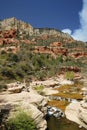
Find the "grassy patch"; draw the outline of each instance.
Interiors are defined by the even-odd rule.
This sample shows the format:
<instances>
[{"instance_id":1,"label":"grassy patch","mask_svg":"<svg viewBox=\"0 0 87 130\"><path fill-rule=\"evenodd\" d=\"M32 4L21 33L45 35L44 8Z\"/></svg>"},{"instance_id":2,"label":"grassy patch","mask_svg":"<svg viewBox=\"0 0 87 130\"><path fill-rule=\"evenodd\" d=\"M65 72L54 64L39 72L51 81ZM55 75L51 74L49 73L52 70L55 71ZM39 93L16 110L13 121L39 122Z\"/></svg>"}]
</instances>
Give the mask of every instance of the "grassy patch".
<instances>
[{"instance_id":1,"label":"grassy patch","mask_svg":"<svg viewBox=\"0 0 87 130\"><path fill-rule=\"evenodd\" d=\"M60 92L56 94L53 94L53 96L58 96L64 98L69 98L73 99L82 100L83 96L81 94L77 93L64 93Z\"/></svg>"},{"instance_id":2,"label":"grassy patch","mask_svg":"<svg viewBox=\"0 0 87 130\"><path fill-rule=\"evenodd\" d=\"M7 129L10 130L36 130L36 126L34 122L31 117L24 112L21 112L17 114L16 113L15 117L9 119L7 123Z\"/></svg>"},{"instance_id":3,"label":"grassy patch","mask_svg":"<svg viewBox=\"0 0 87 130\"><path fill-rule=\"evenodd\" d=\"M35 90L40 94L41 94L44 88L44 86L43 85L39 85L35 87Z\"/></svg>"},{"instance_id":4,"label":"grassy patch","mask_svg":"<svg viewBox=\"0 0 87 130\"><path fill-rule=\"evenodd\" d=\"M65 73L65 78L68 80L74 80L74 72L73 71L69 71Z\"/></svg>"},{"instance_id":5,"label":"grassy patch","mask_svg":"<svg viewBox=\"0 0 87 130\"><path fill-rule=\"evenodd\" d=\"M69 104L67 101L62 101L52 100L48 102L48 105L53 106L59 108L63 111L65 111L66 106Z\"/></svg>"},{"instance_id":6,"label":"grassy patch","mask_svg":"<svg viewBox=\"0 0 87 130\"><path fill-rule=\"evenodd\" d=\"M71 85L67 84L62 85L58 88L55 89L58 90L60 92L71 92L69 93L74 92L78 92L78 93L82 91L81 88L82 90L83 84L82 82L75 82L75 83Z\"/></svg>"}]
</instances>

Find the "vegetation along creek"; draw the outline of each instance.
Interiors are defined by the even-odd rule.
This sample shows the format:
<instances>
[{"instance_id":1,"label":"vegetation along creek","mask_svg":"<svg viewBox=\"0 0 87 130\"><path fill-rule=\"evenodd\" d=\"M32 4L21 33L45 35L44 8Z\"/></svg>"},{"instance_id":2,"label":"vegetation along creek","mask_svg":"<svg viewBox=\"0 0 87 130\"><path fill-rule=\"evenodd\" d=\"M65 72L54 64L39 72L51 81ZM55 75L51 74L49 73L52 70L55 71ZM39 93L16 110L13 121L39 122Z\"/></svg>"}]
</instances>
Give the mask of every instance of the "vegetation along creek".
<instances>
[{"instance_id":1,"label":"vegetation along creek","mask_svg":"<svg viewBox=\"0 0 87 130\"><path fill-rule=\"evenodd\" d=\"M87 129L87 42L79 41L73 38L69 34L65 33L58 29L50 28L35 28L30 24L12 17L8 19L0 20L0 130L47 130L45 129L52 130L77 130L81 129L82 130ZM45 120L46 114L47 116Z\"/></svg>"},{"instance_id":2,"label":"vegetation along creek","mask_svg":"<svg viewBox=\"0 0 87 130\"><path fill-rule=\"evenodd\" d=\"M49 106L48 107L47 125L47 130L86 130L86 129L79 125L67 119L64 114L66 106L70 104L69 103L73 102L77 102L82 100L83 96L79 93L83 92L81 90L83 83L84 82L77 81L75 82L73 83L75 84L70 84L62 85L58 88L56 88L56 90L60 91L56 94L51 95L50 98L51 99L48 103Z\"/></svg>"}]
</instances>

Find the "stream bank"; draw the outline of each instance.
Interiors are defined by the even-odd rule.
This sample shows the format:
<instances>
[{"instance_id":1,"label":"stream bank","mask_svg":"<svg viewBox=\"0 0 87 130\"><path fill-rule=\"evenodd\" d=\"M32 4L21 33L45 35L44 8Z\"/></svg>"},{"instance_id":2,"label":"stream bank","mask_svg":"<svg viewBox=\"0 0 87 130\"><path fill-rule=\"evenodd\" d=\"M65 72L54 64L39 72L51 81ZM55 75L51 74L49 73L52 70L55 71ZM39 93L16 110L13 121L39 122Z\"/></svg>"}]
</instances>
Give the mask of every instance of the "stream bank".
<instances>
[{"instance_id":1,"label":"stream bank","mask_svg":"<svg viewBox=\"0 0 87 130\"><path fill-rule=\"evenodd\" d=\"M56 107L62 110L63 112L59 111L62 113L63 116L63 113L65 110L68 101L70 103L74 99L73 97L77 97L75 98L79 99L83 98L79 96L82 94L78 95L74 93L74 91L78 92L79 89L80 91L79 87L75 86L73 88L73 83L69 81L64 80L64 81L60 79L50 79L46 81L37 81L30 83L29 90L30 91L21 90L23 91L15 93L9 92L1 93L0 95L2 102L0 102L0 105L3 105L10 104L11 106L20 105L25 111L30 112L31 110L32 114L32 118L36 121L38 130L46 130L47 125L48 127L48 129L51 130L47 124L49 124L53 125L53 130L57 130L56 127L56 125L53 123L59 124L61 124L60 120L61 121L65 124L66 124L67 119L63 118L60 118L59 120L56 118L55 118L59 113L55 114L57 113L54 112L55 117L51 116L46 122L45 118L47 105L48 100L50 104L49 105L53 107ZM41 93L43 94L45 95L41 95L33 88L41 85L42 85L44 86L43 92L42 90ZM13 91L13 88L16 88L11 86L13 86L13 84L10 84L10 87L12 87L12 89L9 89ZM64 82L64 86L60 87L59 87L61 84L62 81L62 86ZM72 93L72 96L70 99L69 95L70 97L70 92ZM61 93L55 94L59 91L61 91ZM75 130L78 130L77 127ZM65 87L65 83L67 84ZM57 126L57 128L59 128L58 125ZM18 84L16 85L21 85L19 84ZM37 88L42 88L40 87L39 87ZM73 101L76 102L76 100ZM61 127L62 129L62 126L60 125ZM24 86L23 83L22 85ZM52 95L51 97L49 96ZM62 102L62 107L61 105ZM64 125L65 126L66 128L66 125ZM80 92L79 90L79 94ZM62 99L61 97L62 95ZM65 128L64 130L66 130ZM15 84L14 85L15 87ZM18 89L18 86L17 87ZM74 130L74 127L73 129Z\"/></svg>"}]
</instances>

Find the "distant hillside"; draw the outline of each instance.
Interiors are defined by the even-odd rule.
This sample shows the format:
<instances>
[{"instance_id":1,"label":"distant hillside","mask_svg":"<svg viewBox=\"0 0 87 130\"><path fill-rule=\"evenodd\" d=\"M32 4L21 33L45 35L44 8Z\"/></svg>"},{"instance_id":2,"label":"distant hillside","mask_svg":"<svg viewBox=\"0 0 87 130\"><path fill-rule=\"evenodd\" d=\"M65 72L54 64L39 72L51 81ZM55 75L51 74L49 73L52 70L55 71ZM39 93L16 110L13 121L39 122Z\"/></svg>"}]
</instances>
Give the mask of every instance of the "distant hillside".
<instances>
[{"instance_id":1,"label":"distant hillside","mask_svg":"<svg viewBox=\"0 0 87 130\"><path fill-rule=\"evenodd\" d=\"M34 34L37 35L55 35L67 38L71 39L69 38L73 39L72 38L69 34L61 32L62 31L52 28L34 28Z\"/></svg>"},{"instance_id":2,"label":"distant hillside","mask_svg":"<svg viewBox=\"0 0 87 130\"><path fill-rule=\"evenodd\" d=\"M15 29L19 31L19 34L20 36L25 33L25 34L30 36L33 35L37 36L38 35L56 35L67 38L72 38L69 34L61 32L61 31L56 29L50 28L33 28L31 25L20 20L17 20L17 19L13 17L14 18L5 19L1 21L0 22L0 30L6 30Z\"/></svg>"},{"instance_id":3,"label":"distant hillside","mask_svg":"<svg viewBox=\"0 0 87 130\"><path fill-rule=\"evenodd\" d=\"M3 81L10 82L14 80L24 80L22 79L31 80L38 80L36 79L43 80L53 76L59 76L57 75L62 74L65 75L68 71L70 74L74 71L75 76L80 77L80 75L87 76L87 43L81 41L77 41L72 38L69 34L63 33L59 30L48 28L33 28L31 25L24 22L15 18L9 18L11 19L7 19L0 21L0 84L1 84L5 82Z\"/></svg>"}]
</instances>

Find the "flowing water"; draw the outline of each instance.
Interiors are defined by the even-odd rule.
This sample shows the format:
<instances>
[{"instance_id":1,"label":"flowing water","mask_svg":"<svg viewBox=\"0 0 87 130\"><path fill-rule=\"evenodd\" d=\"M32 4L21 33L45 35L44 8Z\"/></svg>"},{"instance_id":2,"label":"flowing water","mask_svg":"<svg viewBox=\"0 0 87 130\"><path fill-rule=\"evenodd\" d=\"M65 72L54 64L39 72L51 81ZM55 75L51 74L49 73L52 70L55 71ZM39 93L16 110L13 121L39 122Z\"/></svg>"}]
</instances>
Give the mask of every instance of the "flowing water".
<instances>
[{"instance_id":1,"label":"flowing water","mask_svg":"<svg viewBox=\"0 0 87 130\"><path fill-rule=\"evenodd\" d=\"M79 126L75 123L70 121L65 118L58 119L52 116L48 118L47 121L48 126L47 130L87 130L84 128L79 128Z\"/></svg>"}]
</instances>

